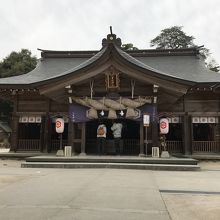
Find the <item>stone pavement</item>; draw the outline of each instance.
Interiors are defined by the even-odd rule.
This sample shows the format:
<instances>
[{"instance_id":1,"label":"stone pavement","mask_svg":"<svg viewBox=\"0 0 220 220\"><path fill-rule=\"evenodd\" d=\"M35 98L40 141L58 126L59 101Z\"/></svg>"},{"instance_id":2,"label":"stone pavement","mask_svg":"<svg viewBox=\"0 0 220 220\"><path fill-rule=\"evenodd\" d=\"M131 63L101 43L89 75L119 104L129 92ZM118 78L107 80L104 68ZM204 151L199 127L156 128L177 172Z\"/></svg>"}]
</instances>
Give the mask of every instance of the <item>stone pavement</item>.
<instances>
[{"instance_id":1,"label":"stone pavement","mask_svg":"<svg viewBox=\"0 0 220 220\"><path fill-rule=\"evenodd\" d=\"M15 220L20 219L41 220L71 219L75 220L123 219L127 220L156 219L166 220L167 219L208 219L220 219L220 162L215 163L203 162L202 166L203 170L196 172L133 170L107 169L46 169L20 168L21 161L0 160L0 219L5 220Z\"/></svg>"}]
</instances>

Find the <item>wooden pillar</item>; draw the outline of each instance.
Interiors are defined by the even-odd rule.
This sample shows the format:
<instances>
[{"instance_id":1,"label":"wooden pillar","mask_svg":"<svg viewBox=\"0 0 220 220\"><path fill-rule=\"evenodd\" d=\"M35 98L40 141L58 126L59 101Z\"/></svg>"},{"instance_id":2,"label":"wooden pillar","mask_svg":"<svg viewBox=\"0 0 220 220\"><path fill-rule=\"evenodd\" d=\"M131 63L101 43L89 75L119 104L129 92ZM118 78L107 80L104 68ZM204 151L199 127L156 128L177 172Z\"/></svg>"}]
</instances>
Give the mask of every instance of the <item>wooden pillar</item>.
<instances>
[{"instance_id":1,"label":"wooden pillar","mask_svg":"<svg viewBox=\"0 0 220 220\"><path fill-rule=\"evenodd\" d=\"M39 147L41 152L45 151L44 150L44 140L45 126L45 117L43 117L41 118L40 133L40 146Z\"/></svg>"},{"instance_id":2,"label":"wooden pillar","mask_svg":"<svg viewBox=\"0 0 220 220\"><path fill-rule=\"evenodd\" d=\"M217 140L219 144L218 151L219 154L220 152L220 115L218 118L218 125L217 123L218 129L218 135Z\"/></svg>"},{"instance_id":3,"label":"wooden pillar","mask_svg":"<svg viewBox=\"0 0 220 220\"><path fill-rule=\"evenodd\" d=\"M140 152L139 156L143 156L141 157L145 156L144 151L144 134L143 121L141 121L140 124Z\"/></svg>"},{"instance_id":4,"label":"wooden pillar","mask_svg":"<svg viewBox=\"0 0 220 220\"><path fill-rule=\"evenodd\" d=\"M68 146L72 146L72 154L74 155L75 154L74 143L74 126L73 122L69 119L68 128Z\"/></svg>"},{"instance_id":5,"label":"wooden pillar","mask_svg":"<svg viewBox=\"0 0 220 220\"><path fill-rule=\"evenodd\" d=\"M73 122L70 120L69 119L68 126L68 145L71 146L72 146L73 140Z\"/></svg>"},{"instance_id":6,"label":"wooden pillar","mask_svg":"<svg viewBox=\"0 0 220 220\"><path fill-rule=\"evenodd\" d=\"M50 112L51 101L52 100L48 99L46 101L46 115L44 117L44 121L43 119L44 123L44 147L43 151L47 152L48 154L51 150L51 120L49 112Z\"/></svg>"},{"instance_id":7,"label":"wooden pillar","mask_svg":"<svg viewBox=\"0 0 220 220\"><path fill-rule=\"evenodd\" d=\"M153 104L153 109L152 124L152 147L159 147L158 142L158 120L157 105L155 104Z\"/></svg>"},{"instance_id":8,"label":"wooden pillar","mask_svg":"<svg viewBox=\"0 0 220 220\"><path fill-rule=\"evenodd\" d=\"M153 85L153 101L152 105L153 109L152 120L152 147L159 147L158 140L159 136L158 131L158 115L157 106L158 92L159 86L155 85Z\"/></svg>"},{"instance_id":9,"label":"wooden pillar","mask_svg":"<svg viewBox=\"0 0 220 220\"><path fill-rule=\"evenodd\" d=\"M183 117L183 150L185 155L191 155L192 153L192 136L191 117L187 114L189 113L185 113L185 115Z\"/></svg>"},{"instance_id":10,"label":"wooden pillar","mask_svg":"<svg viewBox=\"0 0 220 220\"><path fill-rule=\"evenodd\" d=\"M19 120L19 116L17 115L18 109L18 95L16 94L13 98L13 109L11 125L12 130L11 137L11 146L10 151L12 151L16 152L18 148L18 130Z\"/></svg>"},{"instance_id":11,"label":"wooden pillar","mask_svg":"<svg viewBox=\"0 0 220 220\"><path fill-rule=\"evenodd\" d=\"M145 153L147 157L148 151L147 153L148 149L148 126L144 126L145 134L145 138L144 142L145 148Z\"/></svg>"},{"instance_id":12,"label":"wooden pillar","mask_svg":"<svg viewBox=\"0 0 220 220\"><path fill-rule=\"evenodd\" d=\"M18 148L18 128L19 120L19 116L18 116L14 114L13 113L12 120L12 126L11 141L11 146L10 151L12 151L16 152Z\"/></svg>"},{"instance_id":13,"label":"wooden pillar","mask_svg":"<svg viewBox=\"0 0 220 220\"><path fill-rule=\"evenodd\" d=\"M84 122L82 123L81 138L81 153L80 154L81 156L86 155L85 149L86 145L86 123Z\"/></svg>"},{"instance_id":14,"label":"wooden pillar","mask_svg":"<svg viewBox=\"0 0 220 220\"><path fill-rule=\"evenodd\" d=\"M49 114L46 114L44 117L44 121L43 119L44 123L44 148L43 150L48 153L50 152L50 147L51 131L50 133L51 122Z\"/></svg>"},{"instance_id":15,"label":"wooden pillar","mask_svg":"<svg viewBox=\"0 0 220 220\"><path fill-rule=\"evenodd\" d=\"M73 121L72 124L72 153L75 154L76 154L76 146L75 148L76 141L75 143L76 135L76 125Z\"/></svg>"}]
</instances>

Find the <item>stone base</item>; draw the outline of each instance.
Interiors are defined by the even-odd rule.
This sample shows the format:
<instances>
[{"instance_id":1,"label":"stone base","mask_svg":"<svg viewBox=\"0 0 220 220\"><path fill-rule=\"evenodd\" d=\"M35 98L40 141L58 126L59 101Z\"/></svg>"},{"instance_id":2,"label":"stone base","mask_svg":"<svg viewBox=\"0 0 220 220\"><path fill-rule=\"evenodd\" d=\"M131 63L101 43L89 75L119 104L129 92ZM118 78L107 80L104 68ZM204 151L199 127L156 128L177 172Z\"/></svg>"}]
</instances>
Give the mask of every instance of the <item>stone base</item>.
<instances>
[{"instance_id":1,"label":"stone base","mask_svg":"<svg viewBox=\"0 0 220 220\"><path fill-rule=\"evenodd\" d=\"M152 157L157 158L159 158L159 147L152 147Z\"/></svg>"},{"instance_id":2,"label":"stone base","mask_svg":"<svg viewBox=\"0 0 220 220\"><path fill-rule=\"evenodd\" d=\"M146 155L141 153L140 152L139 157L145 157Z\"/></svg>"},{"instance_id":3,"label":"stone base","mask_svg":"<svg viewBox=\"0 0 220 220\"><path fill-rule=\"evenodd\" d=\"M169 158L170 156L168 151L162 151L161 156L161 158Z\"/></svg>"},{"instance_id":4,"label":"stone base","mask_svg":"<svg viewBox=\"0 0 220 220\"><path fill-rule=\"evenodd\" d=\"M65 146L64 149L64 153L65 157L71 157L72 155L72 146Z\"/></svg>"},{"instance_id":5,"label":"stone base","mask_svg":"<svg viewBox=\"0 0 220 220\"><path fill-rule=\"evenodd\" d=\"M0 153L8 153L10 150L10 148L0 148Z\"/></svg>"},{"instance_id":6,"label":"stone base","mask_svg":"<svg viewBox=\"0 0 220 220\"><path fill-rule=\"evenodd\" d=\"M64 155L64 151L62 150L58 150L56 154L56 156L61 157L65 156Z\"/></svg>"}]
</instances>

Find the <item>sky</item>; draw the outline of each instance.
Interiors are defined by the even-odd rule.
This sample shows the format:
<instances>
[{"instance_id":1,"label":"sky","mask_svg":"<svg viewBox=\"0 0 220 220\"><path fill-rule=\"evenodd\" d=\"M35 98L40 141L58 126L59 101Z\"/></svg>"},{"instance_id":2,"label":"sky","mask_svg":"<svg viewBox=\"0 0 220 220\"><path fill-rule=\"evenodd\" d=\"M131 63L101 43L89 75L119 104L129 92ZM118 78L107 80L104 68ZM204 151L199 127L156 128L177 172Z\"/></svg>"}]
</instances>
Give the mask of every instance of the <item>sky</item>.
<instances>
[{"instance_id":1,"label":"sky","mask_svg":"<svg viewBox=\"0 0 220 220\"><path fill-rule=\"evenodd\" d=\"M122 40L122 43L132 43L140 49L150 49L150 41L160 34L161 30L174 26L183 26L183 31L187 34L195 37L194 43L197 45L203 45L210 50L212 57L220 64L220 0L158 0L0 0L0 61L13 51L19 51L23 48L31 50L32 54L40 58L40 53L37 48L52 50L97 50L101 49L101 41L110 33L109 26L112 26L114 34Z\"/></svg>"}]
</instances>

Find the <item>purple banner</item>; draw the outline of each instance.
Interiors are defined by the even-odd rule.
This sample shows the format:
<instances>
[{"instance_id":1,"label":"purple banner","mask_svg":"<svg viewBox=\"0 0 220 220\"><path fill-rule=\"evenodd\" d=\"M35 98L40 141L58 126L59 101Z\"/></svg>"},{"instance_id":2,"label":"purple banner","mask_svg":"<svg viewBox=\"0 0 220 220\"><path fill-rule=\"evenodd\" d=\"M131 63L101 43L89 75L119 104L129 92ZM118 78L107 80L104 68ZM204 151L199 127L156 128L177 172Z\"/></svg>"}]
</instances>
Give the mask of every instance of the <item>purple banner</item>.
<instances>
[{"instance_id":1,"label":"purple banner","mask_svg":"<svg viewBox=\"0 0 220 220\"><path fill-rule=\"evenodd\" d=\"M69 106L69 119L73 122L85 122L90 120L90 119L86 117L86 113L89 108L78 104L72 104L70 105Z\"/></svg>"},{"instance_id":2,"label":"purple banner","mask_svg":"<svg viewBox=\"0 0 220 220\"><path fill-rule=\"evenodd\" d=\"M137 121L142 121L143 119L143 115L144 113L148 113L150 116L150 120L152 121L156 114L156 108L151 104L146 104L138 108L140 111L140 116L137 120L136 118Z\"/></svg>"}]
</instances>

